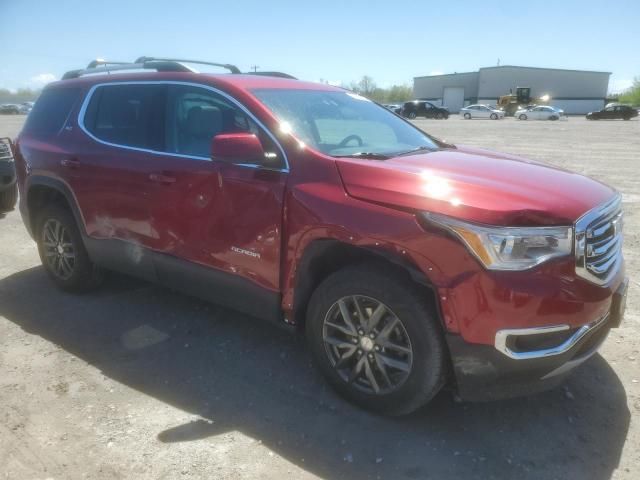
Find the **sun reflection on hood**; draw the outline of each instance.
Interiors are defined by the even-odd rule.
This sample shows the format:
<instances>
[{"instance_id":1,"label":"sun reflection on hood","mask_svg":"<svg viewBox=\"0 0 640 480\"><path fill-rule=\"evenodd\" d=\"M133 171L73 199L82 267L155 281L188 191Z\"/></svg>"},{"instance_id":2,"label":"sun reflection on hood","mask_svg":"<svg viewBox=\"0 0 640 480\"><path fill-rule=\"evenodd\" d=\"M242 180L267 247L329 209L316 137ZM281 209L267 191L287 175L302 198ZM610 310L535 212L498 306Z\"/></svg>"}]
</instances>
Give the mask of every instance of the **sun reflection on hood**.
<instances>
[{"instance_id":1,"label":"sun reflection on hood","mask_svg":"<svg viewBox=\"0 0 640 480\"><path fill-rule=\"evenodd\" d=\"M419 175L423 182L421 188L422 190L427 196L435 199L449 201L453 206L457 206L461 204L461 200L453 195L453 188L450 181L448 179L438 175L431 171L427 170L422 170Z\"/></svg>"}]
</instances>

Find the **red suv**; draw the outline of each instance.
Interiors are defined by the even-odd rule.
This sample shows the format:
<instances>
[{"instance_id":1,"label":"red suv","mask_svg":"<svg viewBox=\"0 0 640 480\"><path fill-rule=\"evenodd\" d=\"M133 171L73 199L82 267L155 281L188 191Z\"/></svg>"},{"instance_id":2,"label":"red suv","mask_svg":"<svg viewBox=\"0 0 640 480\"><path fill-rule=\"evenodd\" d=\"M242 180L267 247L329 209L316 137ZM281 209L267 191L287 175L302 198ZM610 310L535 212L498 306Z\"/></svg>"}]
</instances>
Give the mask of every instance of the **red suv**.
<instances>
[{"instance_id":1,"label":"red suv","mask_svg":"<svg viewBox=\"0 0 640 480\"><path fill-rule=\"evenodd\" d=\"M596 180L515 156L444 143L368 99L343 89L277 76L241 74L231 65L229 74L197 73L180 61L145 58L134 64L96 67L71 72L43 91L14 146L22 217L38 246L43 265L55 284L67 291L84 291L99 285L104 270L116 270L304 331L312 354L329 382L349 400L379 412L402 415L426 404L445 384L454 387L463 399L493 398L548 388L594 353L623 315L627 288L622 255L622 215L620 194Z\"/></svg>"}]
</instances>

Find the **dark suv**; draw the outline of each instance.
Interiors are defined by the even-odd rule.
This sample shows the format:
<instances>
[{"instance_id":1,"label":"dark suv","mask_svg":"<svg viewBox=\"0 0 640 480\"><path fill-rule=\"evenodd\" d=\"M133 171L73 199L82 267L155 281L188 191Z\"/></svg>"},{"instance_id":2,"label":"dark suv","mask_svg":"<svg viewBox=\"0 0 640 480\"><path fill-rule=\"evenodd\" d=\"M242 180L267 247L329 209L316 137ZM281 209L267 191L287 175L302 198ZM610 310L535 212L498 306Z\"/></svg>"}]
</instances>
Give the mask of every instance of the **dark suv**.
<instances>
[{"instance_id":1,"label":"dark suv","mask_svg":"<svg viewBox=\"0 0 640 480\"><path fill-rule=\"evenodd\" d=\"M419 117L438 119L448 119L449 115L449 110L445 107L441 106L437 106L428 101L418 100L412 100L414 101L404 102L401 113L404 117L412 119Z\"/></svg>"},{"instance_id":2,"label":"dark suv","mask_svg":"<svg viewBox=\"0 0 640 480\"><path fill-rule=\"evenodd\" d=\"M16 182L16 178L13 158L11 148L11 141L7 138L0 138L0 214L13 210L18 198L18 188Z\"/></svg>"},{"instance_id":3,"label":"dark suv","mask_svg":"<svg viewBox=\"0 0 640 480\"><path fill-rule=\"evenodd\" d=\"M234 66L229 74L196 73L177 60L145 60L134 64L112 66L120 74L100 75L108 66L71 72L44 89L16 142L14 151L20 190L20 211L51 280L64 290L78 292L97 287L106 268L134 275L305 332L310 350L328 381L348 399L375 411L393 414L407 413L428 402L445 385L452 386L465 399L489 398L539 390L557 384L569 370L591 356L623 316L627 286L622 255L622 215L620 194L600 182L543 164L510 155L444 143L368 99L340 88L279 77L239 74Z\"/></svg>"}]
</instances>

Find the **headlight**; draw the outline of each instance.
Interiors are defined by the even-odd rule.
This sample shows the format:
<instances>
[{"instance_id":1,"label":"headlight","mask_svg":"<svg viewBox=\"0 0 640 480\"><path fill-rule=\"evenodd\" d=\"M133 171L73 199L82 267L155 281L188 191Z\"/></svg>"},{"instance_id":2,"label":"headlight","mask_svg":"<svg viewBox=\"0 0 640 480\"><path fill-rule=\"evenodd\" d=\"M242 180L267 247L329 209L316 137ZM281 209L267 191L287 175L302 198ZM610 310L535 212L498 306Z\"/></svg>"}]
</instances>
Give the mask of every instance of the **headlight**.
<instances>
[{"instance_id":1,"label":"headlight","mask_svg":"<svg viewBox=\"0 0 640 480\"><path fill-rule=\"evenodd\" d=\"M463 241L466 246L487 269L494 270L523 270L528 269L554 258L572 254L573 229L569 227L498 227L474 224L461 221L443 215L428 213L422 213L424 219L451 232Z\"/></svg>"}]
</instances>

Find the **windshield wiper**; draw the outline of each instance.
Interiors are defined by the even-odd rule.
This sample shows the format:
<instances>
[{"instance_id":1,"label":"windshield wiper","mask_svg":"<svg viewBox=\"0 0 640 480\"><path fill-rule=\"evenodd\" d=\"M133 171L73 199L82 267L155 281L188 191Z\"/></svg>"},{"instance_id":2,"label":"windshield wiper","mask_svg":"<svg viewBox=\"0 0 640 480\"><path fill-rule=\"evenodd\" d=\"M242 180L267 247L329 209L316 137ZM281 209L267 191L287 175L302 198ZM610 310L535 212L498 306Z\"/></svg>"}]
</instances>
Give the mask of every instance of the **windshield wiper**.
<instances>
[{"instance_id":1,"label":"windshield wiper","mask_svg":"<svg viewBox=\"0 0 640 480\"><path fill-rule=\"evenodd\" d=\"M397 156L403 156L415 154L420 153L426 151L435 151L436 149L425 146L421 146L414 149L403 152L401 152L397 154L394 155Z\"/></svg>"},{"instance_id":2,"label":"windshield wiper","mask_svg":"<svg viewBox=\"0 0 640 480\"><path fill-rule=\"evenodd\" d=\"M357 152L357 153L346 155L334 155L334 157L339 158L362 158L378 160L385 160L390 158L390 156L382 154L370 152Z\"/></svg>"}]
</instances>

